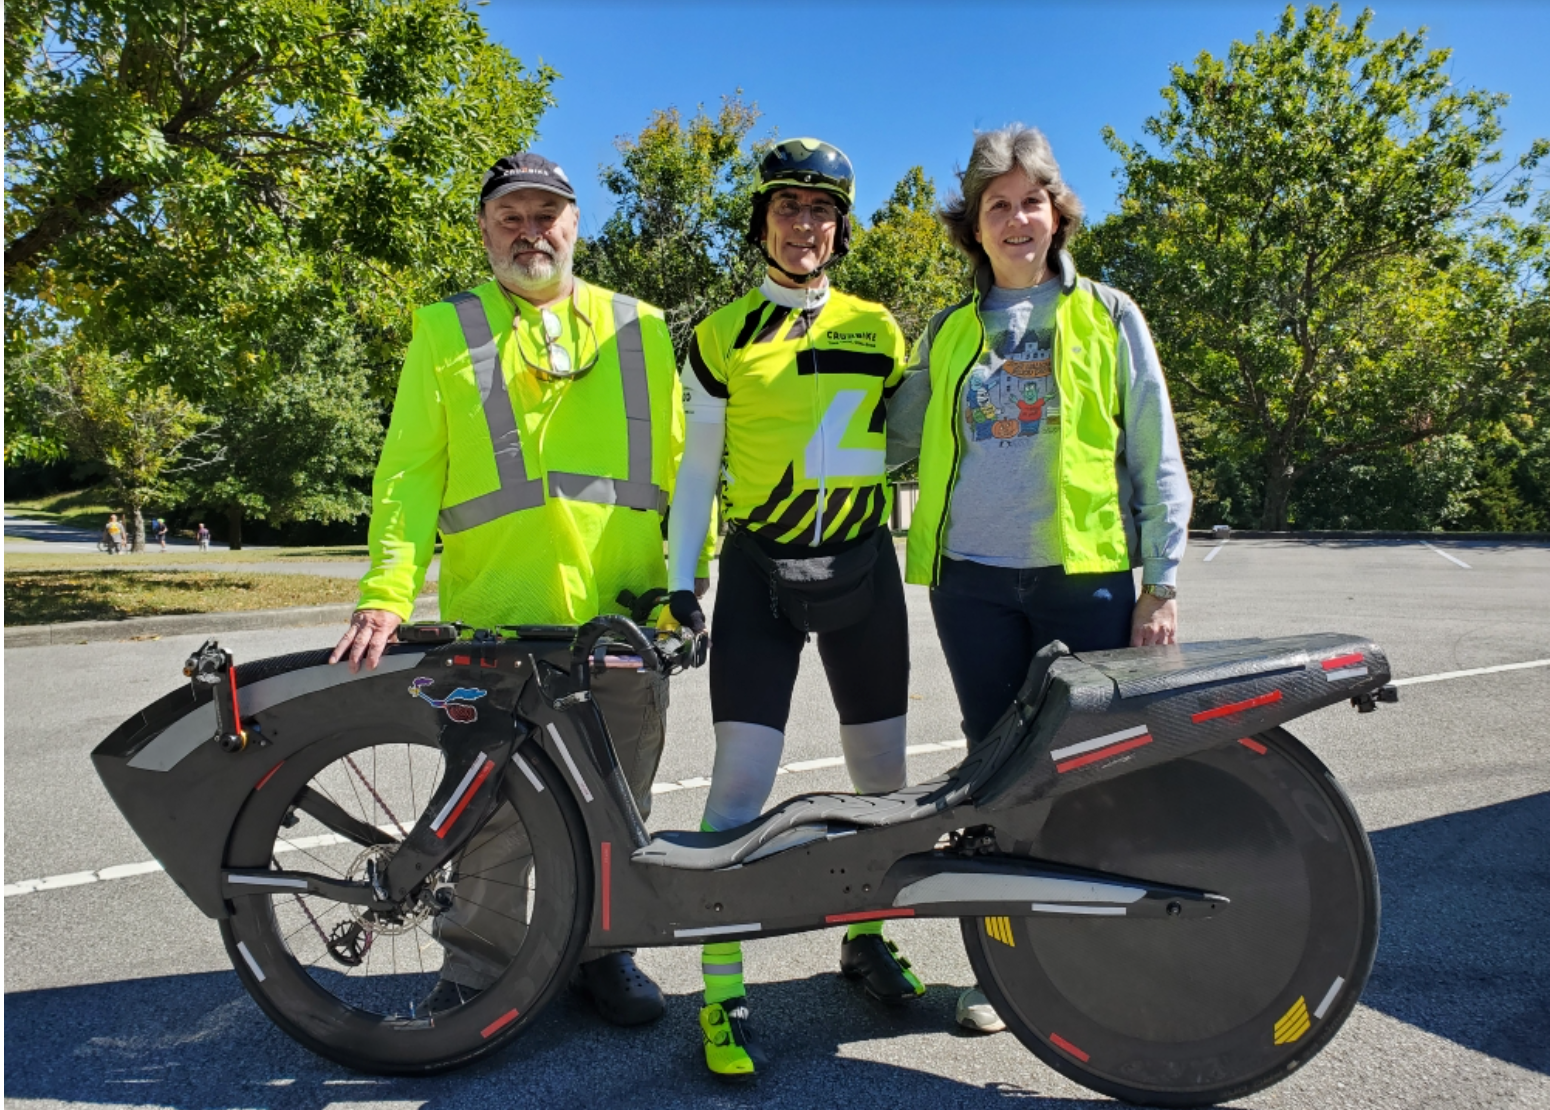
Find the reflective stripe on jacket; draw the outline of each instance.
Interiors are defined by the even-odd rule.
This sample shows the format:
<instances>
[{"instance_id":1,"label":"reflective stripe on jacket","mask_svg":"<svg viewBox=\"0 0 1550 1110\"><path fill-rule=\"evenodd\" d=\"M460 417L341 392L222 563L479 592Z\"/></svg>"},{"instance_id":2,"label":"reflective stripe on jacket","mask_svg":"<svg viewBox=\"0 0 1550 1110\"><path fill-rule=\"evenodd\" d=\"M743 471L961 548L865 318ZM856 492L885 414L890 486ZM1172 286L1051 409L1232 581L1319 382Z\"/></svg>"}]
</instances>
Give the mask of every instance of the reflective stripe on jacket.
<instances>
[{"instance_id":1,"label":"reflective stripe on jacket","mask_svg":"<svg viewBox=\"0 0 1550 1110\"><path fill-rule=\"evenodd\" d=\"M590 323L567 319L580 335L570 344L582 366L596 343L597 363L573 380L542 380L523 359L544 358L544 338L538 315L523 303L522 320L494 281L418 311L374 485L370 543L372 568L362 580L359 607L386 609L408 618L431 559L438 527L443 537L439 584L441 618L481 626L529 623L578 624L601 612L624 612L616 599L622 589L638 594L667 584L661 528L683 444L683 414L669 334L659 309L579 282L573 303Z\"/></svg>"},{"instance_id":2,"label":"reflective stripe on jacket","mask_svg":"<svg viewBox=\"0 0 1550 1110\"><path fill-rule=\"evenodd\" d=\"M1063 288L1056 310L1054 369L1060 397L1058 516L1063 568L1068 574L1122 571L1131 567L1115 463L1122 426L1117 376L1119 332L1110 312L1086 278L1076 278ZM959 406L965 379L982 354L985 337L979 310L983 274L972 295L931 322L929 360L931 394L921 431L918 501L912 518L906 555L906 580L912 584L937 585L950 505L962 455L964 431Z\"/></svg>"}]
</instances>

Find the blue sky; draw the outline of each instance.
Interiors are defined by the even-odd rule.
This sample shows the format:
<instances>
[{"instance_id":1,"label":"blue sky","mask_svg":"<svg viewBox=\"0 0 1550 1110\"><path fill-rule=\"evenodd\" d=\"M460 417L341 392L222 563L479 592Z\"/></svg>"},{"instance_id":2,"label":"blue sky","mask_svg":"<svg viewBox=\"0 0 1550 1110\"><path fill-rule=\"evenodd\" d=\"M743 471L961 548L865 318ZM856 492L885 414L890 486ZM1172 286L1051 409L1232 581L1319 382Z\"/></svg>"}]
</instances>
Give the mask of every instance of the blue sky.
<instances>
[{"instance_id":1,"label":"blue sky","mask_svg":"<svg viewBox=\"0 0 1550 1110\"><path fill-rule=\"evenodd\" d=\"M1129 140L1140 139L1142 121L1159 109L1171 62L1191 62L1203 49L1221 57L1232 42L1276 27L1283 4L1250 2L1131 3L742 3L610 3L575 0L541 5L515 0L494 0L478 9L490 33L527 64L543 60L558 70L557 105L542 119L537 149L560 162L577 185L585 232L597 229L612 203L597 181L599 165L615 161L614 138L638 133L653 109L676 106L688 117L701 102L712 111L737 88L764 113L755 134L817 135L845 149L858 170L858 210L869 217L911 165L922 164L944 192L969 151L973 131L1020 119L1046 131L1066 177L1097 217L1114 206L1116 160L1100 139L1105 123ZM1537 136L1550 136L1550 81L1544 66L1544 45L1550 42L1550 3L1376 3L1373 34L1380 37L1426 25L1431 46L1451 46L1454 83L1510 93L1504 149L1519 153ZM1346 5L1347 21L1362 9Z\"/></svg>"}]
</instances>

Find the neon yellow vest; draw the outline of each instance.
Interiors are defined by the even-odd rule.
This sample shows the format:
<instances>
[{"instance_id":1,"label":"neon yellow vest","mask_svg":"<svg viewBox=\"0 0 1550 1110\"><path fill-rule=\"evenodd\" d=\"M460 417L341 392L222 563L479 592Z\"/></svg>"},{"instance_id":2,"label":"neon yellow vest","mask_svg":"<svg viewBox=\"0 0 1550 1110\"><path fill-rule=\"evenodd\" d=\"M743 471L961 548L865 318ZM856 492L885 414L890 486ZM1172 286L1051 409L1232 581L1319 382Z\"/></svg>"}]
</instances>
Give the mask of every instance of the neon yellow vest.
<instances>
[{"instance_id":1,"label":"neon yellow vest","mask_svg":"<svg viewBox=\"0 0 1550 1110\"><path fill-rule=\"evenodd\" d=\"M657 308L580 283L574 304L590 322L590 331L570 310L557 310L573 327L562 341L582 366L596 349L596 365L575 380L542 381L522 357L543 363L545 349L539 316L524 304L520 321L494 281L419 311L375 481L370 540L372 568L362 581L360 607L387 609L407 618L428 566L438 528L444 540L438 585L442 618L481 626L528 623L578 624L602 612L622 612L616 596L625 588L637 594L667 584L661 526L682 446L682 410L669 334Z\"/></svg>"},{"instance_id":2,"label":"neon yellow vest","mask_svg":"<svg viewBox=\"0 0 1550 1110\"><path fill-rule=\"evenodd\" d=\"M1057 302L1054 368L1060 399L1058 518L1063 568L1068 574L1110 572L1131 568L1115 469L1121 422L1117 374L1118 328L1089 281L1080 278ZM982 354L985 335L979 312L979 289L970 298L941 317L930 346L931 397L924 417L919 464L919 494L907 542L906 581L931 586L938 584L949 509L963 450L963 431L957 404L965 379Z\"/></svg>"},{"instance_id":3,"label":"neon yellow vest","mask_svg":"<svg viewBox=\"0 0 1550 1110\"><path fill-rule=\"evenodd\" d=\"M690 367L708 393L726 399L726 474L722 508L727 519L773 541L811 545L853 538L871 531L888 519L893 497L884 477L885 400L901 379L906 348L901 331L885 307L832 290L816 315L775 305L756 288L699 323L688 351Z\"/></svg>"}]
</instances>

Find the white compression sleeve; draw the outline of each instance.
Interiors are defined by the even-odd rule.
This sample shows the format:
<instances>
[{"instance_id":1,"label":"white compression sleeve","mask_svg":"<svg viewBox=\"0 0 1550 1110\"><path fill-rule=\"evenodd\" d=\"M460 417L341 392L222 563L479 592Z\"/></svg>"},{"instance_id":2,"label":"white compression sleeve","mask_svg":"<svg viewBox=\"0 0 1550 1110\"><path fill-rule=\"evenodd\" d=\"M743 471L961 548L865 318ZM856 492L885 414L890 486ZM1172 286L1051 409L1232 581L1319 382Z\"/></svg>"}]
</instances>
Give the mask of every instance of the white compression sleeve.
<instances>
[{"instance_id":1,"label":"white compression sleeve","mask_svg":"<svg viewBox=\"0 0 1550 1110\"><path fill-rule=\"evenodd\" d=\"M858 794L882 794L901 789L906 783L905 751L906 745L906 717L902 715L894 718L864 724L840 726L841 744L848 772L854 788Z\"/></svg>"},{"instance_id":2,"label":"white compression sleeve","mask_svg":"<svg viewBox=\"0 0 1550 1110\"><path fill-rule=\"evenodd\" d=\"M704 813L704 824L717 831L738 827L758 817L773 788L783 748L784 737L782 731L753 723L733 721L719 721L714 724L716 740L716 752L711 786Z\"/></svg>"},{"instance_id":3,"label":"white compression sleeve","mask_svg":"<svg viewBox=\"0 0 1550 1110\"><path fill-rule=\"evenodd\" d=\"M668 525L668 551L669 591L692 590L699 558L709 525L720 474L722 453L725 439L725 400L710 396L699 383L693 370L686 364L681 375L687 395L684 451L677 477Z\"/></svg>"}]
</instances>

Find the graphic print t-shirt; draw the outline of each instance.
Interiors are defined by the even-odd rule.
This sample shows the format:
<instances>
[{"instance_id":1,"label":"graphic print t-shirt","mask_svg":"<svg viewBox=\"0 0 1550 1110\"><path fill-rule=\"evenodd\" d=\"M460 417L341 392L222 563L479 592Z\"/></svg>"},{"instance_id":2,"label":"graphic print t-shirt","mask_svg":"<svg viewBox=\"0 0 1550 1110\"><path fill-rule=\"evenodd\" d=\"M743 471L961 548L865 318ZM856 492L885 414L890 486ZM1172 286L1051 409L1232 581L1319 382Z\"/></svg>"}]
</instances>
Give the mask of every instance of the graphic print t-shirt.
<instances>
[{"instance_id":1,"label":"graphic print t-shirt","mask_svg":"<svg viewBox=\"0 0 1550 1110\"><path fill-rule=\"evenodd\" d=\"M992 288L980 302L987 347L967 377L957 405L964 449L950 507L945 553L950 557L1017 569L1061 564L1056 505L1060 415L1060 398L1054 375L1055 310L1060 290L1058 278L1028 289Z\"/></svg>"}]
</instances>

